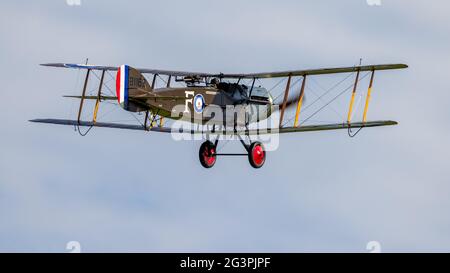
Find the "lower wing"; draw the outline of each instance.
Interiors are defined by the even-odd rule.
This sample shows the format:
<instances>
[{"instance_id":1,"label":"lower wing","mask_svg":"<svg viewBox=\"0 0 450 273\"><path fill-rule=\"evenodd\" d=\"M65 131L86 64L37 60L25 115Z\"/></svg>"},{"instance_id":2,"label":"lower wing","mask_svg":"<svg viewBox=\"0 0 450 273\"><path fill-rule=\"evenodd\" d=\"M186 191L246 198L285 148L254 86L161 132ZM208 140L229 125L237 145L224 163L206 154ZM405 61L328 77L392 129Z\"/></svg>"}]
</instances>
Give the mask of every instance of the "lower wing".
<instances>
[{"instance_id":1,"label":"lower wing","mask_svg":"<svg viewBox=\"0 0 450 273\"><path fill-rule=\"evenodd\" d=\"M215 135L262 135L284 133L307 132L346 129L387 126L397 125L398 123L394 121L370 121L366 122L340 123L317 125L311 125L296 127L270 128L243 130L239 130L235 131L231 130L207 130L203 131L199 130L186 130L182 128L158 127L148 128L147 130L156 132L169 133L177 133L200 134L209 133ZM147 129L140 125L136 125L113 123L83 121L59 119L34 119L29 121L31 122L64 125L111 128L119 129L138 130L144 131Z\"/></svg>"}]
</instances>

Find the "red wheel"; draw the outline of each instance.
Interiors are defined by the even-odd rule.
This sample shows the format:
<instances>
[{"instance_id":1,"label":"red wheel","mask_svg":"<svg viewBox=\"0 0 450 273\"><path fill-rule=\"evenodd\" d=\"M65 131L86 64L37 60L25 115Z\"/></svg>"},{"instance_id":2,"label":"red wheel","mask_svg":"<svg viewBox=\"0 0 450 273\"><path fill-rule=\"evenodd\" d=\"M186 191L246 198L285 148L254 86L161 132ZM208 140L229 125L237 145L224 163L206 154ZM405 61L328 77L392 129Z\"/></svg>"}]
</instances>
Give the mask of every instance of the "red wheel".
<instances>
[{"instance_id":1,"label":"red wheel","mask_svg":"<svg viewBox=\"0 0 450 273\"><path fill-rule=\"evenodd\" d=\"M215 145L211 142L209 141L205 141L201 146L199 150L199 158L201 165L205 168L209 168L213 167L216 161L216 149Z\"/></svg>"},{"instance_id":2,"label":"red wheel","mask_svg":"<svg viewBox=\"0 0 450 273\"><path fill-rule=\"evenodd\" d=\"M260 168L264 165L266 157L266 153L263 146L260 142L255 142L250 145L248 156L249 160L249 161L252 167L256 168Z\"/></svg>"}]
</instances>

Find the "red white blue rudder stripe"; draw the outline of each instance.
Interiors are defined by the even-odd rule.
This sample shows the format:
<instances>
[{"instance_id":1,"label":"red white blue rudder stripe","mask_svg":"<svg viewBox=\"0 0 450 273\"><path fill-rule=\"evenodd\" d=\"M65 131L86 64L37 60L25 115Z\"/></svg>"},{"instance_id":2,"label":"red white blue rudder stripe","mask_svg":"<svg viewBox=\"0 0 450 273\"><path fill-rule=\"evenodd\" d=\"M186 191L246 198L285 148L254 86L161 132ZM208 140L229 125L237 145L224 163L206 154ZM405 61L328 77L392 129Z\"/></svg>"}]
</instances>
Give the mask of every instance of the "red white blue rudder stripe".
<instances>
[{"instance_id":1,"label":"red white blue rudder stripe","mask_svg":"<svg viewBox=\"0 0 450 273\"><path fill-rule=\"evenodd\" d=\"M128 92L129 87L128 83L129 75L129 66L127 65L121 65L117 72L116 79L116 91L118 102L121 106L123 108L126 110L128 109Z\"/></svg>"},{"instance_id":2,"label":"red white blue rudder stripe","mask_svg":"<svg viewBox=\"0 0 450 273\"><path fill-rule=\"evenodd\" d=\"M143 75L137 70L127 65L123 65L118 68L116 79L116 89L117 99L119 104L124 110L132 112L139 112L149 110L145 107L142 107L142 105L136 103L136 101L133 101L133 97L145 95L152 92L152 89Z\"/></svg>"}]
</instances>

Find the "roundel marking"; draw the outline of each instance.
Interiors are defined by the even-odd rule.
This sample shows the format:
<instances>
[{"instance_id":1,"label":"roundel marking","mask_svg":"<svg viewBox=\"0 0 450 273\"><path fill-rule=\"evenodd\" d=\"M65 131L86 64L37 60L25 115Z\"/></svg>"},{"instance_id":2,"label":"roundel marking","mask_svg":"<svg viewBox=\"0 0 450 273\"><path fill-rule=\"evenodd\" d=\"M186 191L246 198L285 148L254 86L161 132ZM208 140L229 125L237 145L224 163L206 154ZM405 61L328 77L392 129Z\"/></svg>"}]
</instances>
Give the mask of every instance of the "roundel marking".
<instances>
[{"instance_id":1,"label":"roundel marking","mask_svg":"<svg viewBox=\"0 0 450 273\"><path fill-rule=\"evenodd\" d=\"M194 109L196 113L202 113L205 106L205 103L204 98L202 94L197 94L194 98L193 102Z\"/></svg>"}]
</instances>

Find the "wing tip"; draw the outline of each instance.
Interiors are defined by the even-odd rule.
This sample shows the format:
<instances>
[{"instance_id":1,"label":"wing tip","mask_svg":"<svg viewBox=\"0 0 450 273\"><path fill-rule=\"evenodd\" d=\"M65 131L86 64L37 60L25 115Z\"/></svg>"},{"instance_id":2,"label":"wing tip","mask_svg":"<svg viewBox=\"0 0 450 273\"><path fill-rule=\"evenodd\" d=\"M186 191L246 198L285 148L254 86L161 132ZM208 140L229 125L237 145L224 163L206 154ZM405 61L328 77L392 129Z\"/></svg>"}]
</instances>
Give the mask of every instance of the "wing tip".
<instances>
[{"instance_id":1,"label":"wing tip","mask_svg":"<svg viewBox=\"0 0 450 273\"><path fill-rule=\"evenodd\" d=\"M400 124L396 121L389 121L387 122L391 125L397 125Z\"/></svg>"},{"instance_id":2,"label":"wing tip","mask_svg":"<svg viewBox=\"0 0 450 273\"><path fill-rule=\"evenodd\" d=\"M66 67L65 64L61 63L42 63L38 65L41 65L39 66L52 67Z\"/></svg>"},{"instance_id":3,"label":"wing tip","mask_svg":"<svg viewBox=\"0 0 450 273\"><path fill-rule=\"evenodd\" d=\"M28 121L28 122L37 123L43 123L43 120L41 119L31 119L29 120Z\"/></svg>"}]
</instances>

